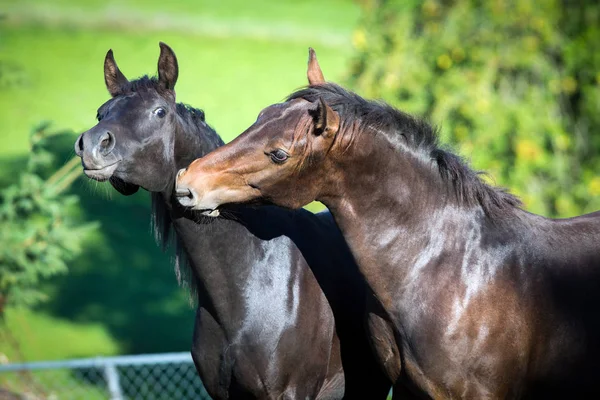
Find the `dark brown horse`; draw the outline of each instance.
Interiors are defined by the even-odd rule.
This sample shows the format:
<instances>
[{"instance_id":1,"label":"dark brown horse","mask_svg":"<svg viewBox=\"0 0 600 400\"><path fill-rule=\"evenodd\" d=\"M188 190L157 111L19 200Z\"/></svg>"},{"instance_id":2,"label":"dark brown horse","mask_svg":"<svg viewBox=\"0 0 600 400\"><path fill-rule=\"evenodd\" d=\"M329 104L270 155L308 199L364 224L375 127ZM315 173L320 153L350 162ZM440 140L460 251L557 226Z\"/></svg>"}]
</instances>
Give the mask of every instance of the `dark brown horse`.
<instances>
[{"instance_id":1,"label":"dark brown horse","mask_svg":"<svg viewBox=\"0 0 600 400\"><path fill-rule=\"evenodd\" d=\"M309 64L310 86L290 95L286 102L265 108L251 127L238 138L178 174L177 190L189 192L186 204L204 213L225 204L260 200L296 209L317 198L328 206L346 238L362 272L384 309L383 317L394 323L398 356L391 362L381 361L395 382L394 390L407 387L413 394L433 398L600 398L600 212L563 220L553 220L526 212L514 196L483 182L459 157L438 147L436 130L428 124L380 102L369 101L334 84L326 83L314 56Z\"/></svg>"},{"instance_id":2,"label":"dark brown horse","mask_svg":"<svg viewBox=\"0 0 600 400\"><path fill-rule=\"evenodd\" d=\"M180 273L187 273L198 302L192 352L196 368L210 395L215 399L294 399L385 398L391 385L374 360L361 316L365 315L366 285L357 272L356 265L340 232L329 213L313 214L305 210L291 211L275 207L260 209L239 207L228 215L236 221L207 218L180 206L172 197L175 175L179 169L224 143L208 124L202 111L176 102L174 89L178 74L178 64L174 52L162 43L157 78L144 77L131 81L127 80L118 68L110 50L105 59L105 81L112 98L98 109L98 124L81 135L75 144L75 151L82 159L85 175L100 181L108 180L117 190L126 195L134 193L141 187L152 193L154 220L157 237L165 246L173 229Z\"/></svg>"}]
</instances>

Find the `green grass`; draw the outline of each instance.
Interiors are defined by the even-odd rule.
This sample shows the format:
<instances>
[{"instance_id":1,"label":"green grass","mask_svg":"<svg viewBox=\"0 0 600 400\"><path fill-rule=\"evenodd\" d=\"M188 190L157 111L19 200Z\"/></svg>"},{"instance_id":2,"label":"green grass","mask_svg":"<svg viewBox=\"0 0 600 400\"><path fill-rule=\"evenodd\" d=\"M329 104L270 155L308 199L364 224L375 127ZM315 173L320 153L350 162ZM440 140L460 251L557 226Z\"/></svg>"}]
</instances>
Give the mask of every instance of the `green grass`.
<instances>
[{"instance_id":1,"label":"green grass","mask_svg":"<svg viewBox=\"0 0 600 400\"><path fill-rule=\"evenodd\" d=\"M119 348L104 326L99 323L76 323L27 310L7 308L5 316L7 324L13 337L22 343L22 355L25 360L39 359L50 360L65 358L73 358L91 354L105 356L118 354ZM6 332L0 328L0 353L4 354L10 361L19 361L20 356L11 344Z\"/></svg>"},{"instance_id":2,"label":"green grass","mask_svg":"<svg viewBox=\"0 0 600 400\"><path fill-rule=\"evenodd\" d=\"M342 81L351 52L350 35L359 15L358 6L345 0L269 1L218 0L169 2L130 0L121 1L25 0L3 0L0 9L0 62L0 113L2 145L0 149L0 183L9 183L16 178L28 148L28 132L42 120L52 120L54 128L83 132L95 124L96 109L109 98L103 80L103 60L107 50L112 47L121 70L130 78L155 73L160 41L168 43L178 55L180 71L176 89L178 100L205 110L208 122L229 142L253 122L261 109L282 99L293 90L306 84L307 47L315 47L327 80ZM9 311L7 324L18 337L26 359L54 359L105 354L189 350L194 312L188 307L185 291L177 287L169 256L158 251L149 232L149 198L143 191L129 198L118 195L107 185L92 183L82 178L71 190L82 198L80 211L83 220L98 220L102 225L81 256L70 264L70 274L54 279L48 287L52 299L43 308L26 312ZM59 165L72 155L73 136L63 141L57 154ZM0 352L15 357L7 343L0 343Z\"/></svg>"},{"instance_id":3,"label":"green grass","mask_svg":"<svg viewBox=\"0 0 600 400\"><path fill-rule=\"evenodd\" d=\"M157 0L88 0L84 2L71 0L54 0L50 2L41 0L3 0L3 8L10 20L20 23L26 22L51 25L68 23L77 25L116 26L126 30L137 30L141 24L145 30L158 30L167 27L172 30L175 25L183 26L187 29L193 24L221 25L219 32L211 32L211 36L240 31L240 26L245 29L249 27L266 32L276 30L292 32L296 35L313 38L339 36L339 41L349 41L349 34L360 14L358 5L348 0L329 0L325 2L320 0L256 0L252 1L240 0L182 0L175 2L168 2ZM193 32L202 32L203 26L191 27ZM284 36L287 41L294 37Z\"/></svg>"},{"instance_id":4,"label":"green grass","mask_svg":"<svg viewBox=\"0 0 600 400\"><path fill-rule=\"evenodd\" d=\"M4 144L0 150L0 155L26 151L27 138L24 133L41 120L52 119L59 128L70 128L81 132L94 124L95 111L108 97L103 81L102 66L104 56L110 47L114 50L118 64L129 78L155 73L159 41L165 41L176 51L180 64L180 78L177 86L178 100L206 109L208 120L227 141L233 138L253 121L262 107L280 100L294 89L305 84L305 70L308 46L315 46L327 78L334 81L342 78L351 49L349 45L319 43L304 32L320 31L348 37L357 15L355 6L339 1L323 5L319 2L273 2L211 1L194 8L195 2L172 2L158 14L159 2L151 2L142 7L139 1L112 3L94 1L85 3L85 9L71 1L48 2L11 0L6 3L7 19L0 27L0 62L9 65L22 85L4 87L0 95L0 119L3 123ZM182 17L205 19L220 18L220 23L233 29L242 21L257 28L276 26L263 37L254 37L236 29L227 36L179 32L175 29L166 30L159 22L150 23L146 30L114 23L128 20L127 10L134 12L156 13L157 17L144 19L152 21L170 19L176 27ZM62 20L53 16L68 15L73 7L94 19L91 29L83 18L71 22L66 26L54 27ZM288 29L298 28L293 41L281 39L276 27L280 25ZM340 31L332 31L334 26L345 28ZM266 14L257 15L258 10L267 10ZM40 16L45 16L47 20L38 21Z\"/></svg>"},{"instance_id":5,"label":"green grass","mask_svg":"<svg viewBox=\"0 0 600 400\"><path fill-rule=\"evenodd\" d=\"M155 74L158 51L158 41L165 41L176 51L180 66L180 77L176 87L178 100L204 109L209 123L228 141L252 123L262 108L280 100L294 89L306 84L305 74L308 43L294 44L237 38L224 39L216 38L188 37L178 34L156 33L127 33L80 30L59 30L29 27L2 27L0 31L2 53L0 61L19 67L23 85L5 88L0 96L0 118L3 122L3 138L5 142L0 151L0 155L26 151L27 147L27 131L41 120L53 120L58 128L69 128L79 132L90 128L95 122L96 109L108 98L102 74L103 59L108 49L112 48L122 71L131 79L146 73ZM347 52L323 46L318 49L323 69L331 81L341 78L345 69Z\"/></svg>"},{"instance_id":6,"label":"green grass","mask_svg":"<svg viewBox=\"0 0 600 400\"><path fill-rule=\"evenodd\" d=\"M28 396L22 398L61 399L69 399L104 400L108 399L110 395L104 384L95 384L79 377L75 376L73 372L67 369L53 369L31 372L13 372L0 374L0 387L15 393Z\"/></svg>"}]
</instances>

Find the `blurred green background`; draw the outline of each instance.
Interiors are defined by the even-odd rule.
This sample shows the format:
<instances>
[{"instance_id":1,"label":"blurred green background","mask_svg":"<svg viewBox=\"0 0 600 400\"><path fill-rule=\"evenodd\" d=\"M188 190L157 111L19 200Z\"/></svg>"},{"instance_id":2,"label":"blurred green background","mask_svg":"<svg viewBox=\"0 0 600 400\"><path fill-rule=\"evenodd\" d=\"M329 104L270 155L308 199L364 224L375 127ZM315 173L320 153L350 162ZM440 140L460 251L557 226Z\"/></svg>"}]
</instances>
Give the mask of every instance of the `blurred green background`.
<instances>
[{"instance_id":1,"label":"blurred green background","mask_svg":"<svg viewBox=\"0 0 600 400\"><path fill-rule=\"evenodd\" d=\"M424 116L440 126L443 141L471 161L474 168L491 172L485 179L507 187L523 198L526 209L552 217L571 216L600 209L600 7L594 2L524 1L369 1L215 0L166 2L133 0L117 1L80 1L2 0L0 7L0 189L17 184L31 154L28 133L43 121L53 121L49 129L60 132L47 142L53 158L44 163L39 176L46 179L73 156L72 145L76 135L95 125L96 109L108 98L103 79L103 58L110 47L121 69L128 78L155 73L160 40L174 48L179 60L178 100L206 110L207 120L227 142L249 126L263 107L281 100L293 90L306 84L307 47L314 47L327 80L340 83L369 98L382 98L406 111ZM56 359L83 356L189 350L194 313L187 301L186 290L178 288L169 255L160 253L149 232L149 196L141 192L127 199L107 185L91 182L82 176L68 190L47 195L59 205L63 196L77 196L79 202L70 204L64 216L73 227L87 226L72 254L65 250L67 273L48 280L28 279L48 296L47 301L27 307L6 306L3 323L12 340L0 339L0 351L10 360ZM0 278L9 265L24 265L0 256ZM14 246L3 253L21 252L23 245L15 239Z\"/></svg>"},{"instance_id":2,"label":"blurred green background","mask_svg":"<svg viewBox=\"0 0 600 400\"><path fill-rule=\"evenodd\" d=\"M489 172L488 181L508 188L523 199L526 209L546 216L567 217L598 210L600 205L600 3L596 1L530 0L454 0L363 1L364 19L353 35L357 51L347 84L364 96L384 99L402 109L425 117L440 126L443 143L450 143L478 169Z\"/></svg>"},{"instance_id":3,"label":"blurred green background","mask_svg":"<svg viewBox=\"0 0 600 400\"><path fill-rule=\"evenodd\" d=\"M207 120L227 142L252 123L262 108L283 98L293 90L306 84L306 63L309 46L316 47L331 80L343 81L352 52L351 36L360 14L359 5L348 1L268 1L214 0L169 2L149 1L44 1L2 0L0 10L0 117L2 129L0 152L0 185L5 187L16 182L29 154L29 132L43 121L53 121L47 130L70 131L48 139L55 157L40 174L45 177L75 155L72 148L76 135L94 126L97 108L109 98L103 79L103 61L107 50L112 48L120 68L129 79L156 72L160 40L169 44L178 56L180 71L176 89L178 100L205 110ZM14 362L22 356L28 360L167 351L187 351L190 347L194 313L188 302L186 290L178 287L169 254L163 254L156 246L150 233L149 196L141 191L128 199L120 195L109 186L88 180L78 168L80 177L66 194L76 194L80 201L68 211L74 225L97 221L99 226L86 235L79 255L67 262L69 272L46 282L42 288L49 300L31 308L6 308L5 323L20 345L21 356L9 340L0 340L0 352Z\"/></svg>"}]
</instances>

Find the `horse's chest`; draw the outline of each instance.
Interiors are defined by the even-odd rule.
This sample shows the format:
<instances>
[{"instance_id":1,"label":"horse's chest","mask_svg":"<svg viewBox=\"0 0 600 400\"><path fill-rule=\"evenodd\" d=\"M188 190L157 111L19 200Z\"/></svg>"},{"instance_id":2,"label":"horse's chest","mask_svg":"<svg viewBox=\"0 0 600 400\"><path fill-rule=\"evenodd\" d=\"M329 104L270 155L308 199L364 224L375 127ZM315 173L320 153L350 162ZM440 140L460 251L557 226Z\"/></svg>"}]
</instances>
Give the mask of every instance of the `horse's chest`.
<instances>
[{"instance_id":1,"label":"horse's chest","mask_svg":"<svg viewBox=\"0 0 600 400\"><path fill-rule=\"evenodd\" d=\"M269 369L268 362L271 355L266 352L264 347L254 341L247 341L236 339L233 343L228 337L235 337L237 333L227 332L221 327L217 329L205 320L195 333L194 350L194 359L201 377L209 393L215 398L233 398L250 395L257 398L267 398L268 388L265 384Z\"/></svg>"}]
</instances>

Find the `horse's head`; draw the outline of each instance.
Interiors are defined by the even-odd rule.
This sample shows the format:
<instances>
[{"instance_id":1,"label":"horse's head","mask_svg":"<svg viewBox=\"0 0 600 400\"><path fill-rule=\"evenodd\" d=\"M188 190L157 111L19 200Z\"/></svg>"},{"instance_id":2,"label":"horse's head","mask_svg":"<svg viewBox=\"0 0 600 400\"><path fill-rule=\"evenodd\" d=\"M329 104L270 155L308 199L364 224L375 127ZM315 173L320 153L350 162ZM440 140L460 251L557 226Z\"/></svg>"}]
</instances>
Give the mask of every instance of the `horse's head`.
<instances>
[{"instance_id":1,"label":"horse's head","mask_svg":"<svg viewBox=\"0 0 600 400\"><path fill-rule=\"evenodd\" d=\"M161 191L171 183L175 172L172 163L174 142L172 138L177 117L174 87L178 76L178 66L176 57L171 48L164 43L160 43L161 50L158 62L158 79L145 77L131 82L120 71L114 59L112 50L108 51L104 64L104 74L106 86L112 98L100 107L97 115L98 123L92 128L80 135L75 144L75 153L82 158L85 175L99 181L110 180L111 184L122 193L128 195L136 192L140 186L150 191Z\"/></svg>"},{"instance_id":2,"label":"horse's head","mask_svg":"<svg viewBox=\"0 0 600 400\"><path fill-rule=\"evenodd\" d=\"M186 169L178 172L176 193L181 204L205 211L209 215L219 215L214 210L222 204L255 201L264 201L291 208L298 208L323 195L324 178L328 173L329 155L340 124L340 116L320 98L312 102L298 98L283 103L270 106L261 111L256 122L232 142L195 161ZM325 83L314 52L311 48L309 54L308 78L311 85L320 85Z\"/></svg>"}]
</instances>

